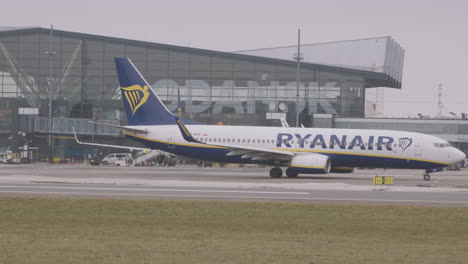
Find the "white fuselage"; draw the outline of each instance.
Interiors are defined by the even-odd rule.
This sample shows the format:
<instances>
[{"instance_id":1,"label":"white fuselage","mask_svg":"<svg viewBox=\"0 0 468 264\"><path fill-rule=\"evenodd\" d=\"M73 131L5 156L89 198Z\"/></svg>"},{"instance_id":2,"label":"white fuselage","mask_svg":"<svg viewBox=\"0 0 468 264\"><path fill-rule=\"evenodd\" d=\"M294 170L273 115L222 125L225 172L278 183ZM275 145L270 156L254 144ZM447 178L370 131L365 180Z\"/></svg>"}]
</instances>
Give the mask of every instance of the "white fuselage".
<instances>
[{"instance_id":1,"label":"white fuselage","mask_svg":"<svg viewBox=\"0 0 468 264\"><path fill-rule=\"evenodd\" d=\"M420 133L384 130L335 129L321 128L294 128L272 127L228 126L198 125L187 125L194 138L206 144L189 143L184 139L176 125L159 125L157 126L138 126L138 128L150 132L144 135L134 135L150 147L152 143L158 143L157 147L167 151L174 150L175 154L194 157L200 159L210 160L210 150L215 150L220 148L212 145L223 144L234 144L240 146L249 146L290 151L298 155L310 153L318 153L330 156L335 163L341 166L355 166L384 167L373 160L364 161L366 157L413 161L439 164L439 167L447 166L459 160L464 154L456 148L450 146L446 141L436 137ZM217 157L215 161L224 161L223 157ZM225 162L232 162L231 157L226 157ZM205 149L206 151L198 152L197 149Z\"/></svg>"}]
</instances>

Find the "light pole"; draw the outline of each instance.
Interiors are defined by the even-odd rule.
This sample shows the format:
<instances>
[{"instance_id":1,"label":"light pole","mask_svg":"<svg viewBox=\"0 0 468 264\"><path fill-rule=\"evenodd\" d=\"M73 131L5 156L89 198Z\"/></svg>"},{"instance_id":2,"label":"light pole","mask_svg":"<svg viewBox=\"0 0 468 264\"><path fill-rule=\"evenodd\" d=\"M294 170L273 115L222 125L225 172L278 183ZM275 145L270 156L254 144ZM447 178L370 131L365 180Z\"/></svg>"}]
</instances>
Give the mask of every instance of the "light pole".
<instances>
[{"instance_id":1,"label":"light pole","mask_svg":"<svg viewBox=\"0 0 468 264\"><path fill-rule=\"evenodd\" d=\"M297 62L296 77L296 85L297 83L296 92L296 127L300 127L299 120L299 94L300 74L300 62L303 58L302 54L300 52L300 29L298 29L298 39L297 52L294 57L294 58Z\"/></svg>"},{"instance_id":2,"label":"light pole","mask_svg":"<svg viewBox=\"0 0 468 264\"><path fill-rule=\"evenodd\" d=\"M49 75L47 83L48 101L48 105L49 111L48 115L49 121L49 133L48 137L49 149L49 162L53 164L53 142L52 131L53 126L52 113L52 109L53 89L53 85L54 83L52 75L52 57L57 53L54 51L52 51L53 26L54 25L51 25L50 30L49 41L48 50L43 52L43 53L48 55L48 59Z\"/></svg>"}]
</instances>

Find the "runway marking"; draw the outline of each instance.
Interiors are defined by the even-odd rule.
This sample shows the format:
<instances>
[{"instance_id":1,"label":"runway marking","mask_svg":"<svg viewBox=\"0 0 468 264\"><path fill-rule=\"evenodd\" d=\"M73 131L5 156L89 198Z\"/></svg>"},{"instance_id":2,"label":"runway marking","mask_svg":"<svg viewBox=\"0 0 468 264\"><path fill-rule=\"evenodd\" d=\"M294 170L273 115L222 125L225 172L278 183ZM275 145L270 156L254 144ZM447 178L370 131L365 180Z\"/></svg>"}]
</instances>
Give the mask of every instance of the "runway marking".
<instances>
[{"instance_id":1,"label":"runway marking","mask_svg":"<svg viewBox=\"0 0 468 264\"><path fill-rule=\"evenodd\" d=\"M240 191L220 190L198 189L153 189L155 188L147 189L128 188L96 187L69 187L63 186L65 187L53 186L15 186L9 185L7 186L0 186L0 188L17 188L50 189L69 189L74 190L72 189L81 190L109 190L114 191L118 190L119 191L124 190L129 191L153 191L176 192L201 192L224 193L239 193L262 194L287 194L302 195L306 195L310 192L298 192L280 191L282 192L276 191Z\"/></svg>"},{"instance_id":2,"label":"runway marking","mask_svg":"<svg viewBox=\"0 0 468 264\"><path fill-rule=\"evenodd\" d=\"M298 200L321 201L348 201L381 202L402 202L409 203L407 202L418 203L436 203L443 204L441 203L464 204L468 204L468 201L464 201L430 200L407 200L375 199L362 199L348 198L350 199L342 198L314 198L306 197L302 198L298 197L271 197L249 196L225 196L203 195L185 195L145 194L119 193L97 193L75 192L45 192L23 191L0 191L0 193L7 193L30 194L50 194L87 195L122 196L144 196L167 197L175 197L198 198L218 198L241 199L253 199L276 200Z\"/></svg>"}]
</instances>

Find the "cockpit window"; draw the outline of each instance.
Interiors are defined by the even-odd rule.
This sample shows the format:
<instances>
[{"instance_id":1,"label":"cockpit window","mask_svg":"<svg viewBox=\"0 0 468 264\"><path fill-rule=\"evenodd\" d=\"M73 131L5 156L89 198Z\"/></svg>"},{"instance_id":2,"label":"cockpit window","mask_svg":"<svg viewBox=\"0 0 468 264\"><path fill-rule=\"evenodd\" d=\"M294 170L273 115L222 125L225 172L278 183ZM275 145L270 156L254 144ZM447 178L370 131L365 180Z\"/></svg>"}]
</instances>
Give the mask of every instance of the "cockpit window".
<instances>
[{"instance_id":1,"label":"cockpit window","mask_svg":"<svg viewBox=\"0 0 468 264\"><path fill-rule=\"evenodd\" d=\"M434 143L434 146L438 148L444 148L452 146L448 143Z\"/></svg>"}]
</instances>

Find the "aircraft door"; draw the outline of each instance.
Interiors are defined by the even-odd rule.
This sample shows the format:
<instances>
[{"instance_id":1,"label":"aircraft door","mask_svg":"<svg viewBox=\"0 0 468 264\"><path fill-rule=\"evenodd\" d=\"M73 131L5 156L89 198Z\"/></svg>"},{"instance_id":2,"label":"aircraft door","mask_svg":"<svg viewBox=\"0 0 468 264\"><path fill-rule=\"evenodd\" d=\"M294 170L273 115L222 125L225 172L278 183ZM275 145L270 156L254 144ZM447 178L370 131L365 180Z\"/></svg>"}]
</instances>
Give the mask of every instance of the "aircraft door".
<instances>
[{"instance_id":1,"label":"aircraft door","mask_svg":"<svg viewBox=\"0 0 468 264\"><path fill-rule=\"evenodd\" d=\"M422 156L423 149L423 145L420 139L416 139L415 142L414 151L414 155L417 156Z\"/></svg>"}]
</instances>

